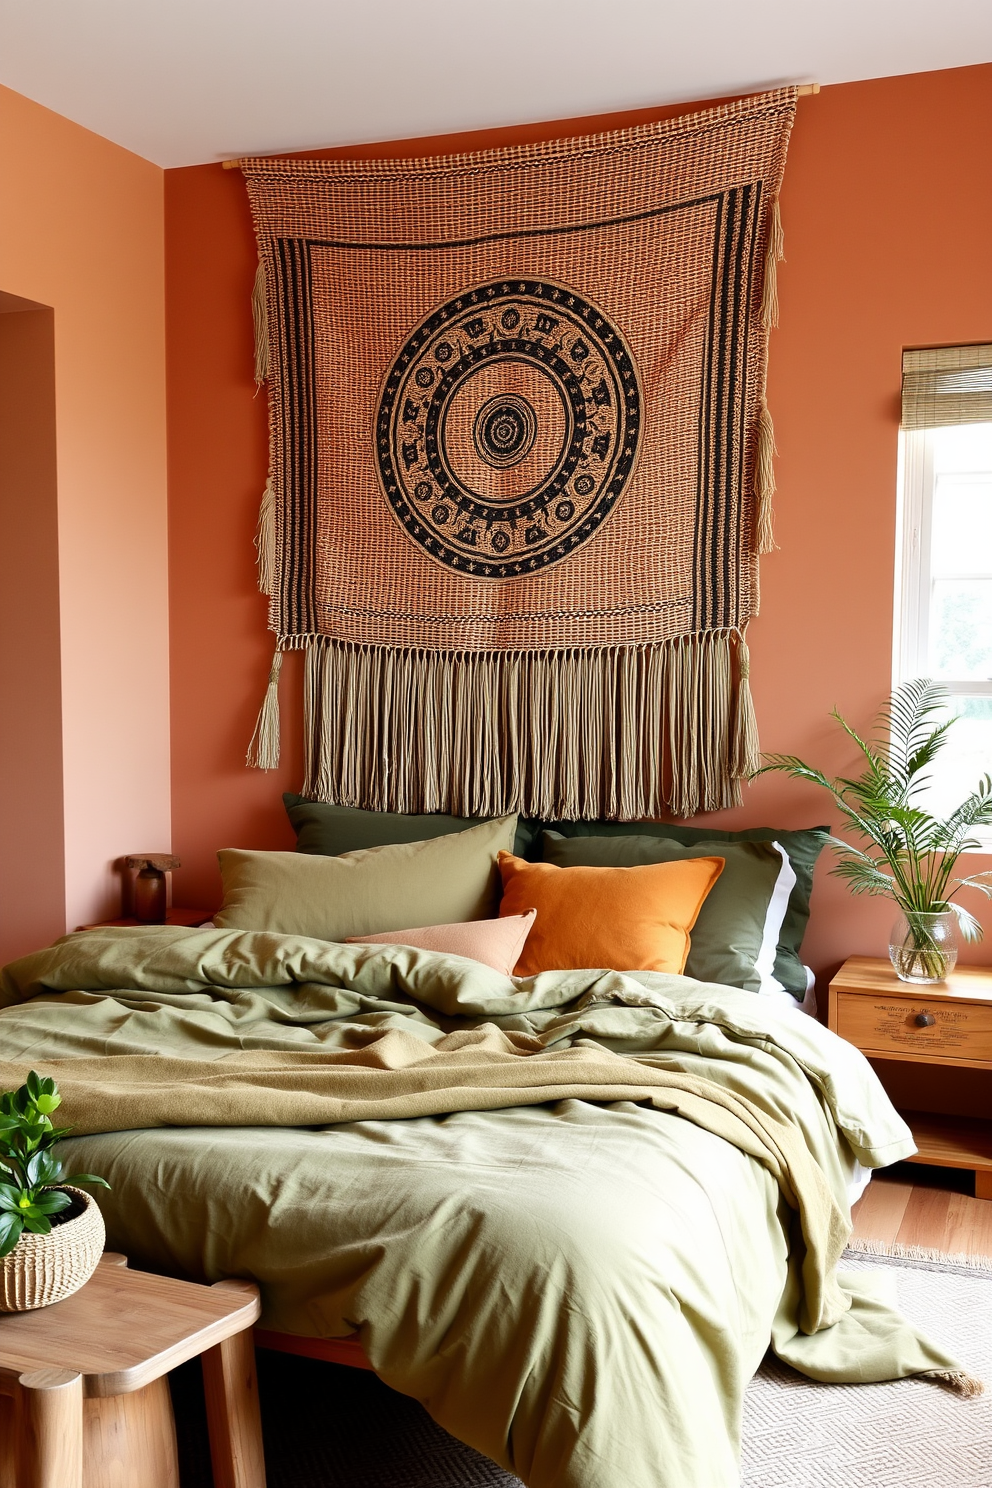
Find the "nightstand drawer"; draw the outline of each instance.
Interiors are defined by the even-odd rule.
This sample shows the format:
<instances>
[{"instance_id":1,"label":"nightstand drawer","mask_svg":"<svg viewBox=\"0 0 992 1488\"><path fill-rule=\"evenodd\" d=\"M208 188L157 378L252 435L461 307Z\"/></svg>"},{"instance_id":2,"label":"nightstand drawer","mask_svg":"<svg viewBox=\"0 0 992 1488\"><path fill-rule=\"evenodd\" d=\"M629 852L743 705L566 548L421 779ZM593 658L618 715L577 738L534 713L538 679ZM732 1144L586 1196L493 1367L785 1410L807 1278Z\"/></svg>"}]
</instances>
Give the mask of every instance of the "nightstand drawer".
<instances>
[{"instance_id":1,"label":"nightstand drawer","mask_svg":"<svg viewBox=\"0 0 992 1488\"><path fill-rule=\"evenodd\" d=\"M868 1053L929 1056L939 1054L949 1061L955 1058L992 1061L992 1005L952 1003L938 997L928 1002L924 988L914 999L861 995L841 992L837 993L836 1032ZM919 1026L917 1015L929 1015L934 1021L929 1026Z\"/></svg>"}]
</instances>

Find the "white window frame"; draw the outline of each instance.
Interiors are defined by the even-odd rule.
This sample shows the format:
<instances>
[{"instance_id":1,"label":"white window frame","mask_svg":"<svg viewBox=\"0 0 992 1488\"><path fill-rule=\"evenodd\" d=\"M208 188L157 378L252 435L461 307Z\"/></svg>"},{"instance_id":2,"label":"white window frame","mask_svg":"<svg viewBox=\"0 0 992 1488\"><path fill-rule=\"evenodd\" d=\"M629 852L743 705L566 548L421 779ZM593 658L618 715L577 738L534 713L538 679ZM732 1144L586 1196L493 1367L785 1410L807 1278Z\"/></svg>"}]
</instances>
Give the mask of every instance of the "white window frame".
<instances>
[{"instance_id":1,"label":"white window frame","mask_svg":"<svg viewBox=\"0 0 992 1488\"><path fill-rule=\"evenodd\" d=\"M932 508L934 489L933 430L929 429L900 430L897 491L893 653L893 686L928 674L928 638L930 613ZM992 680L940 678L940 684L951 697L992 697ZM992 850L992 827L975 829L974 835L982 845L979 852Z\"/></svg>"}]
</instances>

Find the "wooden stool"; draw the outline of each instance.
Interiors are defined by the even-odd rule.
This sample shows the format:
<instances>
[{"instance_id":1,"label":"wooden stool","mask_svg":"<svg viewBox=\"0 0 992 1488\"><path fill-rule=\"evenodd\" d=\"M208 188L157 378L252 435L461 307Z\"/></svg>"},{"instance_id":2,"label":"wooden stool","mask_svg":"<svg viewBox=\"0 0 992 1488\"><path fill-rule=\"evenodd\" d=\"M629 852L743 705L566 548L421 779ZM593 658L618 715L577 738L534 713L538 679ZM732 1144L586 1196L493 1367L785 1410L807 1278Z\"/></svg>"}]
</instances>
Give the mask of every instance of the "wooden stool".
<instances>
[{"instance_id":1,"label":"wooden stool","mask_svg":"<svg viewBox=\"0 0 992 1488\"><path fill-rule=\"evenodd\" d=\"M74 1296L36 1311L0 1316L0 1488L179 1488L175 1426L165 1373L194 1356L202 1358L215 1488L266 1488L251 1325L261 1312L256 1285L233 1279L210 1287L128 1270L125 1256L105 1254L91 1279Z\"/></svg>"}]
</instances>

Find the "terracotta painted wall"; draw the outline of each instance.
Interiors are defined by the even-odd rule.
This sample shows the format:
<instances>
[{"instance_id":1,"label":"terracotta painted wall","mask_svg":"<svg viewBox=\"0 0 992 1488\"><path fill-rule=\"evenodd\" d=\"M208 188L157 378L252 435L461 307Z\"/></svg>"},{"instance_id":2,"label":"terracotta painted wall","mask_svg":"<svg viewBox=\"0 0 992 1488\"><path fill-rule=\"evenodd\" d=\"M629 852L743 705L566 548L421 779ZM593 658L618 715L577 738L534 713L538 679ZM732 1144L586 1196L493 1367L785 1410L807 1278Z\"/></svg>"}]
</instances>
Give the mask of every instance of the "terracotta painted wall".
<instances>
[{"instance_id":1,"label":"terracotta painted wall","mask_svg":"<svg viewBox=\"0 0 992 1488\"><path fill-rule=\"evenodd\" d=\"M992 66L831 87L800 102L782 199L787 259L780 272L781 328L773 338L769 391L779 449L776 531L779 549L762 562L762 613L751 629L752 681L763 748L805 754L831 771L852 763L827 715L835 703L851 720L865 725L890 686L894 528L900 359L903 346L992 340L991 197L986 187L992 142ZM172 635L174 843L186 864L178 881L185 902L216 903L219 887L212 855L219 846L290 847L278 793L300 785L299 658L290 656L284 670L284 763L272 775L246 771L241 764L270 661L263 602L254 589L251 537L266 465L264 400L253 396L248 298L256 259L241 174L211 166L166 172ZM883 954L892 913L884 903L854 900L825 870L818 874L806 955L819 973L830 973L849 953ZM720 818L720 825L803 825L832 819L815 791L769 776L748 789L743 807ZM340 152L349 155L436 153L605 128L673 112L657 111ZM989 960L989 945L965 956Z\"/></svg>"},{"instance_id":2,"label":"terracotta painted wall","mask_svg":"<svg viewBox=\"0 0 992 1488\"><path fill-rule=\"evenodd\" d=\"M167 545L165 403L163 172L159 168L7 89L0 88L0 290L53 309L56 423L59 640L59 688L61 705L64 875L64 926L117 912L120 890L110 864L123 853L170 848ZM17 862L33 851L31 841L11 841L11 824L0 822L0 854ZM17 725L6 699L0 698L5 728ZM18 492L7 487L3 499L17 501Z\"/></svg>"},{"instance_id":3,"label":"terracotta painted wall","mask_svg":"<svg viewBox=\"0 0 992 1488\"><path fill-rule=\"evenodd\" d=\"M48 943L65 929L65 876L58 523L55 396L54 312L0 291L0 587L0 689L5 723L0 729L0 949L4 960Z\"/></svg>"}]
</instances>

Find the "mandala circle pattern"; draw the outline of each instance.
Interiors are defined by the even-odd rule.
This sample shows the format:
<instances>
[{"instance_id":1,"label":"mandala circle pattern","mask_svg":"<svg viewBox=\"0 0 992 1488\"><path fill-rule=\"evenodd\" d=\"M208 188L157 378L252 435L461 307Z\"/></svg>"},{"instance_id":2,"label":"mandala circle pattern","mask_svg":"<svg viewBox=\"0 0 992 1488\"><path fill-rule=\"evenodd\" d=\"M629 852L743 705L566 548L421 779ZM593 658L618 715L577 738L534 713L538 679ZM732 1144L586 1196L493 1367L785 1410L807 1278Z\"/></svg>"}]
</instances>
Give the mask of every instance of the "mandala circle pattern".
<instances>
[{"instance_id":1,"label":"mandala circle pattern","mask_svg":"<svg viewBox=\"0 0 992 1488\"><path fill-rule=\"evenodd\" d=\"M516 465L531 451L537 432L537 417L533 406L524 398L510 392L489 399L480 409L474 421L474 441L476 450L485 461L496 468Z\"/></svg>"},{"instance_id":2,"label":"mandala circle pattern","mask_svg":"<svg viewBox=\"0 0 992 1488\"><path fill-rule=\"evenodd\" d=\"M641 429L641 397L632 356L620 332L597 307L567 287L544 281L507 279L474 288L438 307L417 326L397 355L384 383L376 420L377 465L386 500L409 536L440 564L475 577L497 579L535 572L563 560L593 536L618 503L634 469Z\"/></svg>"}]
</instances>

